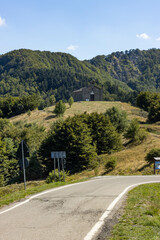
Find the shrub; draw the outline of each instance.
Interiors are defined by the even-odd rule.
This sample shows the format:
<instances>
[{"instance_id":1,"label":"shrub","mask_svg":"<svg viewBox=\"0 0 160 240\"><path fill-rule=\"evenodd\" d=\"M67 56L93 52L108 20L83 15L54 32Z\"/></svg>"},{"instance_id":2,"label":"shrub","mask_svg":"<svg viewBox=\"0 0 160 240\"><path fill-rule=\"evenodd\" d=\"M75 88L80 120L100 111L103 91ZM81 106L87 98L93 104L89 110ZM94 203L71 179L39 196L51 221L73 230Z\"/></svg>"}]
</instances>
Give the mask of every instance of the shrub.
<instances>
[{"instance_id":1,"label":"shrub","mask_svg":"<svg viewBox=\"0 0 160 240\"><path fill-rule=\"evenodd\" d=\"M63 116L65 111L66 111L66 107L65 102L64 104L62 100L61 100L57 103L56 104L54 111L53 111L58 117Z\"/></svg>"},{"instance_id":2,"label":"shrub","mask_svg":"<svg viewBox=\"0 0 160 240\"><path fill-rule=\"evenodd\" d=\"M55 171L55 177L54 174L54 170L51 172L49 174L46 180L46 184L47 182L48 184L54 182L59 182L59 173L57 168ZM63 172L61 169L60 174L60 181L63 182L64 180L63 176ZM69 173L65 171L64 170L65 176L65 177L69 175Z\"/></svg>"},{"instance_id":3,"label":"shrub","mask_svg":"<svg viewBox=\"0 0 160 240\"><path fill-rule=\"evenodd\" d=\"M115 157L110 157L110 158L107 162L105 166L107 169L111 170L115 169L115 168L117 164L117 158Z\"/></svg>"},{"instance_id":4,"label":"shrub","mask_svg":"<svg viewBox=\"0 0 160 240\"><path fill-rule=\"evenodd\" d=\"M141 143L145 138L146 140L147 134L148 133L144 130L139 128L141 127L140 126L137 119L133 119L131 122L124 135L124 137L131 140L131 142L137 143Z\"/></svg>"},{"instance_id":5,"label":"shrub","mask_svg":"<svg viewBox=\"0 0 160 240\"><path fill-rule=\"evenodd\" d=\"M96 113L91 113L90 115L86 114L83 115L86 116L86 120L85 120L91 132L91 135L93 140L93 144L95 144L97 153L99 154L106 153L110 153L114 151L120 150L122 147L121 137L119 133L118 133L108 117L101 113L100 114Z\"/></svg>"},{"instance_id":6,"label":"shrub","mask_svg":"<svg viewBox=\"0 0 160 240\"><path fill-rule=\"evenodd\" d=\"M149 109L148 119L150 123L151 122L154 123L160 121L160 102L155 100L155 101L152 102Z\"/></svg>"},{"instance_id":7,"label":"shrub","mask_svg":"<svg viewBox=\"0 0 160 240\"><path fill-rule=\"evenodd\" d=\"M74 101L73 97L70 97L68 101L69 106L71 107L74 102Z\"/></svg>"},{"instance_id":8,"label":"shrub","mask_svg":"<svg viewBox=\"0 0 160 240\"><path fill-rule=\"evenodd\" d=\"M154 149L150 150L150 152L148 152L145 158L145 160L149 163L154 163L154 157L160 157L160 148L152 148Z\"/></svg>"},{"instance_id":9,"label":"shrub","mask_svg":"<svg viewBox=\"0 0 160 240\"><path fill-rule=\"evenodd\" d=\"M115 107L111 107L113 108L110 108L106 111L105 116L108 116L111 122L118 132L121 133L124 131L127 125L127 114L126 112Z\"/></svg>"},{"instance_id":10,"label":"shrub","mask_svg":"<svg viewBox=\"0 0 160 240\"><path fill-rule=\"evenodd\" d=\"M139 129L139 130L135 136L134 142L137 144L139 144L144 141L147 137L148 133L147 134L146 130L142 129Z\"/></svg>"}]
</instances>

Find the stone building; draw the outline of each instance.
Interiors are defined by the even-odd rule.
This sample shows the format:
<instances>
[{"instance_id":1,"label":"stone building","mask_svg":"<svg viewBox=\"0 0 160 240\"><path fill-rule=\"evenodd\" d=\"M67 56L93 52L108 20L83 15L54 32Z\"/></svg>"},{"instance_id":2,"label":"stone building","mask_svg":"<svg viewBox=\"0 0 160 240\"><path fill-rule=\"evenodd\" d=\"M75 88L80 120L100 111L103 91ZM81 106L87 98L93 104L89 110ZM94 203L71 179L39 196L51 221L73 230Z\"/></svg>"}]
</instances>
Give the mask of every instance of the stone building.
<instances>
[{"instance_id":1,"label":"stone building","mask_svg":"<svg viewBox=\"0 0 160 240\"><path fill-rule=\"evenodd\" d=\"M75 102L80 101L102 101L103 92L102 88L97 87L92 84L88 87L84 87L73 92L73 97Z\"/></svg>"}]
</instances>

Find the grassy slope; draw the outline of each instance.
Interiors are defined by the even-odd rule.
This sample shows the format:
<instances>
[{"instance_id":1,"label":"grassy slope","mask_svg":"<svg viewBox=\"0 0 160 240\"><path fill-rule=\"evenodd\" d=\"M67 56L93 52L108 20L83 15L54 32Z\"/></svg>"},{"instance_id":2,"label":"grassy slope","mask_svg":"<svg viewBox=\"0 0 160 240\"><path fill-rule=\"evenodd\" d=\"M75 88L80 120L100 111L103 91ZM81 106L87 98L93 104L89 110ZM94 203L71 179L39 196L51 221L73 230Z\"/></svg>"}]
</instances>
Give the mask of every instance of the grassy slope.
<instances>
[{"instance_id":1,"label":"grassy slope","mask_svg":"<svg viewBox=\"0 0 160 240\"><path fill-rule=\"evenodd\" d=\"M73 104L71 108L69 108L68 104L66 104L67 108L67 109L64 115L64 118L67 118L68 116L72 116L75 114L80 114L85 112L89 113L94 112L102 113L106 111L107 109L112 107L115 106L123 110L127 111L129 119L131 119L137 117L141 120L139 121L145 121L146 113L137 108L133 107L126 103L118 102L77 102ZM16 116L11 118L11 122L22 121L28 123L37 122L35 123L42 124L47 128L55 121L57 120L56 116L53 113L54 106L50 106L52 107L45 108L44 110L36 110L32 111L30 116L27 115L27 113Z\"/></svg>"},{"instance_id":2,"label":"grassy slope","mask_svg":"<svg viewBox=\"0 0 160 240\"><path fill-rule=\"evenodd\" d=\"M126 239L143 240L149 240L160 239L160 183L152 184L142 185L134 189L129 192L124 213L119 222L114 228L111 236L110 240L122 240Z\"/></svg>"},{"instance_id":3,"label":"grassy slope","mask_svg":"<svg viewBox=\"0 0 160 240\"><path fill-rule=\"evenodd\" d=\"M122 174L126 175L131 174L148 174L153 173L153 169L147 165L144 159L148 151L149 151L153 148L160 148L160 125L152 124L144 124L146 120L147 114L143 111L138 108L134 107L129 104L120 102L77 102L72 105L71 109L67 104L67 109L64 115L64 119L75 114L80 114L86 112L90 113L93 112L105 112L105 110L114 106L126 111L128 115L128 119L130 120L134 118L138 118L141 123L141 127L148 129L151 133L148 136L146 141L141 144L137 146L131 146L126 148L119 152L111 154L116 157L118 161L116 168L108 174L115 174L113 175ZM32 111L30 117L26 114L22 114L18 116L11 118L11 122L22 121L28 123L35 122L39 124L42 124L48 129L54 121L58 120L53 113L54 106L52 106L40 111L36 110ZM102 164L99 169L99 174L107 174L106 170ZM106 155L102 155L103 162L106 162L109 156L105 154Z\"/></svg>"}]
</instances>

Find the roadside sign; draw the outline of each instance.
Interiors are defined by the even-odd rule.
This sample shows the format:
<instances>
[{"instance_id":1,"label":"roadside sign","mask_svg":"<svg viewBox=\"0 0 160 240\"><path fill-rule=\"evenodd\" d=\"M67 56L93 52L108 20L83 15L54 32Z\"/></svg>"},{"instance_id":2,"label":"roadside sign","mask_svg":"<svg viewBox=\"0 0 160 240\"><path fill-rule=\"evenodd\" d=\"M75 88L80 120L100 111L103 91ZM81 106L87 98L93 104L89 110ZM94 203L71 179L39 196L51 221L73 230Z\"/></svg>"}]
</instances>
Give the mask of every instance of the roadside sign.
<instances>
[{"instance_id":1,"label":"roadside sign","mask_svg":"<svg viewBox=\"0 0 160 240\"><path fill-rule=\"evenodd\" d=\"M22 143L23 145L23 151L25 159L27 157L29 157L29 150L25 142L23 140L19 145L17 152L17 157L20 161L22 158Z\"/></svg>"},{"instance_id":2,"label":"roadside sign","mask_svg":"<svg viewBox=\"0 0 160 240\"><path fill-rule=\"evenodd\" d=\"M58 164L59 179L59 181L61 181L60 174L60 167L62 167L63 173L63 178L65 183L65 173L64 168L66 168L66 152L64 151L53 151L55 152L51 152L51 159L54 159L54 177L55 179L55 174L56 164L57 166ZM60 160L61 158L61 162ZM57 164L56 163L57 161Z\"/></svg>"},{"instance_id":3,"label":"roadside sign","mask_svg":"<svg viewBox=\"0 0 160 240\"><path fill-rule=\"evenodd\" d=\"M29 162L27 158L24 159L24 164L25 168L29 167ZM18 161L20 168L23 169L23 163L22 159Z\"/></svg>"},{"instance_id":4,"label":"roadside sign","mask_svg":"<svg viewBox=\"0 0 160 240\"><path fill-rule=\"evenodd\" d=\"M156 170L160 170L160 161L155 161L155 168Z\"/></svg>"},{"instance_id":5,"label":"roadside sign","mask_svg":"<svg viewBox=\"0 0 160 240\"><path fill-rule=\"evenodd\" d=\"M51 156L52 160L54 158L66 158L66 152L64 151L53 151L55 152L51 152Z\"/></svg>"},{"instance_id":6,"label":"roadside sign","mask_svg":"<svg viewBox=\"0 0 160 240\"><path fill-rule=\"evenodd\" d=\"M55 152L51 152L51 158L54 159L55 157Z\"/></svg>"},{"instance_id":7,"label":"roadside sign","mask_svg":"<svg viewBox=\"0 0 160 240\"><path fill-rule=\"evenodd\" d=\"M154 174L156 174L156 170L160 170L160 157L154 157Z\"/></svg>"}]
</instances>

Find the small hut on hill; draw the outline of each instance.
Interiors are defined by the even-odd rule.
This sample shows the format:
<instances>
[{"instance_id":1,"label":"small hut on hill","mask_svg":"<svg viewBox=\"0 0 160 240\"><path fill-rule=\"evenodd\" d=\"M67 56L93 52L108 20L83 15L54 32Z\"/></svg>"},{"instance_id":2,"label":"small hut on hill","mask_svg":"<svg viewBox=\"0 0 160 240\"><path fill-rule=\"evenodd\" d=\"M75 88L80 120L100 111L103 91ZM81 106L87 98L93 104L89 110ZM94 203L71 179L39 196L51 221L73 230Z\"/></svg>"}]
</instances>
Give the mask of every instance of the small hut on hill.
<instances>
[{"instance_id":1,"label":"small hut on hill","mask_svg":"<svg viewBox=\"0 0 160 240\"><path fill-rule=\"evenodd\" d=\"M92 84L88 87L84 87L77 90L73 92L73 97L75 102L80 101L102 101L103 92L102 88L98 87L93 84Z\"/></svg>"}]
</instances>

